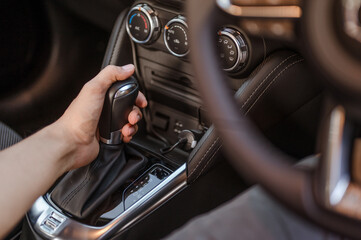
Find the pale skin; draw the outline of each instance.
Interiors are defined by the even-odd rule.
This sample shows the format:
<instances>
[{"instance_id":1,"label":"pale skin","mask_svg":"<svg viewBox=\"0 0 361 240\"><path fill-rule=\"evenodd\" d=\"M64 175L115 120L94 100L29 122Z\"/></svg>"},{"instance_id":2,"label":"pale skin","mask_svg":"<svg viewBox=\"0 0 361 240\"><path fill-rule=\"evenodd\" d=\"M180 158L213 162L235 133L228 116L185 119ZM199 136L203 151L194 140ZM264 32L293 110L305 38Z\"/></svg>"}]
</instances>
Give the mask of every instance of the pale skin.
<instances>
[{"instance_id":1,"label":"pale skin","mask_svg":"<svg viewBox=\"0 0 361 240\"><path fill-rule=\"evenodd\" d=\"M77 97L73 101L60 119L24 140L0 152L0 240L4 237L26 213L36 199L45 193L56 180L67 171L87 165L95 159L99 151L99 146L97 132L97 127L103 104L105 93L112 83L126 79L134 73L134 65L127 65L123 67L108 66L84 86ZM147 102L143 94L139 93L133 110L128 117L129 123L122 128L123 142L129 142L137 130L137 123L142 117L140 109L147 106Z\"/></svg>"}]
</instances>

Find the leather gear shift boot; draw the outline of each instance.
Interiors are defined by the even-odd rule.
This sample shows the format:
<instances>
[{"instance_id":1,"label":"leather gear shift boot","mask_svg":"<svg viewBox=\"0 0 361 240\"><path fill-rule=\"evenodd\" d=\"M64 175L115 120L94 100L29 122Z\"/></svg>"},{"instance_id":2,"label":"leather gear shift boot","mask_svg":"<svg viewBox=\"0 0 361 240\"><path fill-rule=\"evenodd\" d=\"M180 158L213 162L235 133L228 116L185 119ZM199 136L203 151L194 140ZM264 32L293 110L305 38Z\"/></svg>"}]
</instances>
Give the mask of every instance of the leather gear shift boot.
<instances>
[{"instance_id":1,"label":"leather gear shift boot","mask_svg":"<svg viewBox=\"0 0 361 240\"><path fill-rule=\"evenodd\" d=\"M124 144L116 145L109 145L100 143L100 149L98 157L91 164L75 170L70 171L57 185L52 192L51 197L52 201L61 209L80 219L84 219L90 216L92 212L98 208L110 195L116 191L128 180L135 174L145 167L147 162L147 158L132 148Z\"/></svg>"}]
</instances>

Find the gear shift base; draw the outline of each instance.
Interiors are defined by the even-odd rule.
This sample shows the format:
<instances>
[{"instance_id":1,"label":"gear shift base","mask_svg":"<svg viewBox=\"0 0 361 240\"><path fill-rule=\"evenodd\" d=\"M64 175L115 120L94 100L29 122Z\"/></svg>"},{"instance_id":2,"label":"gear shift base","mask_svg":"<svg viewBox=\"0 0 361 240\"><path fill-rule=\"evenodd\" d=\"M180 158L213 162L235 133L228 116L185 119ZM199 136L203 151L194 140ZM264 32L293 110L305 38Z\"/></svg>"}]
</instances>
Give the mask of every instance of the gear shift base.
<instances>
[{"instance_id":1,"label":"gear shift base","mask_svg":"<svg viewBox=\"0 0 361 240\"><path fill-rule=\"evenodd\" d=\"M51 194L51 199L59 208L77 218L82 219L87 218L95 210L114 192L118 189L129 179L145 167L147 162L147 158L133 149L125 145L109 145L100 143L100 151L98 157L89 165L69 172L57 185Z\"/></svg>"},{"instance_id":2,"label":"gear shift base","mask_svg":"<svg viewBox=\"0 0 361 240\"><path fill-rule=\"evenodd\" d=\"M79 219L85 219L109 197L113 193L127 181L132 176L144 167L147 161L145 157L134 150L130 151L126 145L122 144L120 130L128 122L128 116L132 109L138 93L138 84L134 77L130 77L128 80L114 82L108 90L105 97L102 112L99 121L100 149L98 156L90 165L69 172L54 189L51 195L52 201L60 208L64 211Z\"/></svg>"}]
</instances>

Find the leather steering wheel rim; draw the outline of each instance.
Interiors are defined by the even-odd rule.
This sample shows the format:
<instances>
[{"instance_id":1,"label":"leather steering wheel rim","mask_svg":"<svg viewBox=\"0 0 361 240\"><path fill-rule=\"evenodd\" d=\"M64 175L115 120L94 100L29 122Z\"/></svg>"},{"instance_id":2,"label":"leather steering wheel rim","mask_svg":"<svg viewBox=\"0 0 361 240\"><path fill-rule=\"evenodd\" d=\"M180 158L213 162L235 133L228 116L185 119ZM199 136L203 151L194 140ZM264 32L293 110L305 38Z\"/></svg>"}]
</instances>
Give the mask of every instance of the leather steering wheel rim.
<instances>
[{"instance_id":1,"label":"leather steering wheel rim","mask_svg":"<svg viewBox=\"0 0 361 240\"><path fill-rule=\"evenodd\" d=\"M209 115L223 141L223 145L232 164L241 175L251 178L265 188L268 192L279 200L285 205L314 222L332 231L352 237L359 237L361 222L328 210L319 205L314 194L313 178L315 177L313 173L294 168L289 164L293 161L289 157L282 153L265 140L248 119L246 119L239 109L227 84L226 77L219 65L214 40L214 34L224 23L225 13L219 9L214 1L190 0L187 6L187 14L189 23L191 46L191 59L194 66L202 98L208 110Z\"/></svg>"}]
</instances>

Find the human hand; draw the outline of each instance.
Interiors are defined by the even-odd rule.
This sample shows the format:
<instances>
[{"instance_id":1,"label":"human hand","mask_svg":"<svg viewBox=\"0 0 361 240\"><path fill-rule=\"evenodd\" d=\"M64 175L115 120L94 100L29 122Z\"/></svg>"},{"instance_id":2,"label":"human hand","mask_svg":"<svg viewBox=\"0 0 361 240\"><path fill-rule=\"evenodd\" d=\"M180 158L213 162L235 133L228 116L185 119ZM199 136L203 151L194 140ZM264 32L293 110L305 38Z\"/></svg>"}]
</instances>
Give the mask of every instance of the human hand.
<instances>
[{"instance_id":1,"label":"human hand","mask_svg":"<svg viewBox=\"0 0 361 240\"><path fill-rule=\"evenodd\" d=\"M60 119L54 124L68 135L66 138L74 148L69 159L69 169L77 168L86 165L95 159L99 151L98 134L97 129L98 123L102 109L105 96L107 90L115 81L124 80L130 77L134 72L134 65L127 65L122 67L112 66L108 66L101 71L98 75L84 85L78 96L73 101ZM142 114L139 108L143 108L147 106L147 102L143 94L139 92L133 109L128 118L129 123L126 124L121 130L124 142L129 142L138 129L137 122L142 118Z\"/></svg>"}]
</instances>

